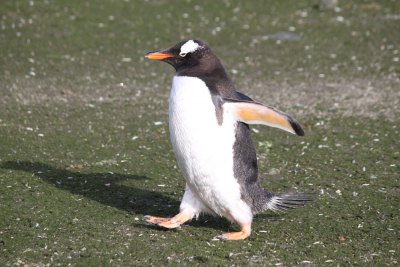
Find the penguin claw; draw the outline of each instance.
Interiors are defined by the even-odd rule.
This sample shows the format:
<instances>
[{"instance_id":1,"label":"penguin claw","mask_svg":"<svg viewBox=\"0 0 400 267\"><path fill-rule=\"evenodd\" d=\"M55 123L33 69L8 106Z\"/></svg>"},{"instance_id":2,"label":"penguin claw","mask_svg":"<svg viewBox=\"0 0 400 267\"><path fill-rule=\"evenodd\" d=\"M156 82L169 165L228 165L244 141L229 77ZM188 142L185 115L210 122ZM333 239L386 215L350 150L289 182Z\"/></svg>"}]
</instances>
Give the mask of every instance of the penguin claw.
<instances>
[{"instance_id":1,"label":"penguin claw","mask_svg":"<svg viewBox=\"0 0 400 267\"><path fill-rule=\"evenodd\" d=\"M211 240L216 241L223 241L227 240L227 236L223 235L220 235L216 236Z\"/></svg>"}]
</instances>

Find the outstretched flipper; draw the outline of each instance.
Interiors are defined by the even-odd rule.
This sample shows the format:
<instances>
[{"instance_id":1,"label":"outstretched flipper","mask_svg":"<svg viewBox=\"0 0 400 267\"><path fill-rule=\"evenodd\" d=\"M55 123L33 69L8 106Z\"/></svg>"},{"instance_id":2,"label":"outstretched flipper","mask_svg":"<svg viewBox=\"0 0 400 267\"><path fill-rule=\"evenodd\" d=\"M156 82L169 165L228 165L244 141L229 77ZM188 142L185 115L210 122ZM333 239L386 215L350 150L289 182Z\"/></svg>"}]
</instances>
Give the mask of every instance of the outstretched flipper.
<instances>
[{"instance_id":1,"label":"outstretched flipper","mask_svg":"<svg viewBox=\"0 0 400 267\"><path fill-rule=\"evenodd\" d=\"M241 100L230 99L224 98L223 109L233 114L237 120L243 122L247 124L261 124L281 129L300 136L304 136L304 131L298 122L297 122L291 117L285 113L278 110L272 107L269 107L256 102Z\"/></svg>"}]
</instances>

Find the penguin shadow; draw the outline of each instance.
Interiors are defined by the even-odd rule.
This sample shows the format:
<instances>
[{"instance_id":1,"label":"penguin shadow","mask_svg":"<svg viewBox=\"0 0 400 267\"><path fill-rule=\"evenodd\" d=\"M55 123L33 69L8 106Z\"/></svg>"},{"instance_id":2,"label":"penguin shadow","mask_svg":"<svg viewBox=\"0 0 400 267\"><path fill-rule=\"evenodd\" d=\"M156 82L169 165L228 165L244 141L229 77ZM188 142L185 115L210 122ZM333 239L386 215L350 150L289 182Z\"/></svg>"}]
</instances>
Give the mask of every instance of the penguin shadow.
<instances>
[{"instance_id":1,"label":"penguin shadow","mask_svg":"<svg viewBox=\"0 0 400 267\"><path fill-rule=\"evenodd\" d=\"M112 207L132 213L145 215L148 214L157 214L157 216L167 216L174 213L179 204L177 201L161 193L139 188L123 185L122 182L128 180L145 180L150 178L145 176L121 174L117 173L83 173L62 168L54 167L50 165L38 162L20 161L9 161L1 164L0 168L5 169L30 173L58 189L68 191L73 194L94 200L104 205Z\"/></svg>"},{"instance_id":2,"label":"penguin shadow","mask_svg":"<svg viewBox=\"0 0 400 267\"><path fill-rule=\"evenodd\" d=\"M8 161L0 164L0 168L10 170L28 172L58 189L68 191L73 194L94 200L104 205L112 207L134 214L138 214L145 215L149 214L162 217L171 217L175 215L179 208L179 202L161 193L144 189L127 186L120 183L127 180L143 180L150 179L146 176L130 175L115 173L85 173L52 166L44 163L25 161ZM185 225L197 228L210 228L228 231L236 227L225 218L208 215L201 215L198 219L194 219ZM279 215L274 215L260 214L255 217L255 220L272 222L280 220ZM167 229L148 224L143 221L135 222L132 219L132 223L135 227L157 229L161 231L167 231Z\"/></svg>"}]
</instances>

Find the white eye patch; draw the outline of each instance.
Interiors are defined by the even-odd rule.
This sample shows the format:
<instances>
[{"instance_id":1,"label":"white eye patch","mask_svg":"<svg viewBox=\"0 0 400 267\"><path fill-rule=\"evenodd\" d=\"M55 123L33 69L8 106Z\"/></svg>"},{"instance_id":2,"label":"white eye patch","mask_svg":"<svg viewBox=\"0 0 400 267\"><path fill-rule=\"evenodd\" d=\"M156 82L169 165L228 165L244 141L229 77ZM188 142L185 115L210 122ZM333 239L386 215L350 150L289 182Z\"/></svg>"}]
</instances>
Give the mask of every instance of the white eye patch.
<instances>
[{"instance_id":1,"label":"white eye patch","mask_svg":"<svg viewBox=\"0 0 400 267\"><path fill-rule=\"evenodd\" d=\"M185 57L187 54L195 51L201 47L200 45L192 40L188 40L185 44L182 45L181 50L179 54L181 57Z\"/></svg>"}]
</instances>

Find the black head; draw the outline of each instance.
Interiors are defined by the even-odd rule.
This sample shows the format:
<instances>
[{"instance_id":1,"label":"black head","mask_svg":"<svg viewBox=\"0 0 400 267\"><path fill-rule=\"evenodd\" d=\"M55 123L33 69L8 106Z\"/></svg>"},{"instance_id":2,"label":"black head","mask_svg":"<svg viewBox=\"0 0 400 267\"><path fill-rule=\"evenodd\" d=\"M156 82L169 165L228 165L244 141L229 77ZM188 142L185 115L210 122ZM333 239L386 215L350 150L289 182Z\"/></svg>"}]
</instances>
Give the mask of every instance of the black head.
<instances>
[{"instance_id":1,"label":"black head","mask_svg":"<svg viewBox=\"0 0 400 267\"><path fill-rule=\"evenodd\" d=\"M150 59L163 61L173 66L177 72L183 74L192 72L196 70L196 72L209 71L214 68L222 66L218 59L208 46L204 42L197 40L184 40L167 49L148 53L146 57Z\"/></svg>"}]
</instances>

